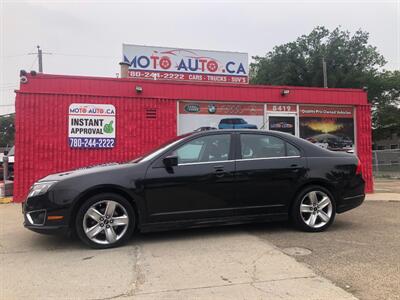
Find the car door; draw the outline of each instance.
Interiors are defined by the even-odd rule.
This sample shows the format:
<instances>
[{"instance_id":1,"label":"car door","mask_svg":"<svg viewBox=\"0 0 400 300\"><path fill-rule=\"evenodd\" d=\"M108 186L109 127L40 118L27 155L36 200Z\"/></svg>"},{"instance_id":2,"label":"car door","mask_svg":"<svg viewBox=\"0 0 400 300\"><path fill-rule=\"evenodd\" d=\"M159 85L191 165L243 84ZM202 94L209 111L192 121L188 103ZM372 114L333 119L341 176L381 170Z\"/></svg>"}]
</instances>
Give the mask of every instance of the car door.
<instances>
[{"instance_id":1,"label":"car door","mask_svg":"<svg viewBox=\"0 0 400 300\"><path fill-rule=\"evenodd\" d=\"M248 214L275 213L287 213L287 204L290 200L300 179L305 173L305 167L306 163L305 158L301 156L301 151L292 144L277 136L263 133L240 133L239 138L238 155L236 163L236 170L235 201L237 206L242 208L243 212Z\"/></svg>"},{"instance_id":2,"label":"car door","mask_svg":"<svg viewBox=\"0 0 400 300\"><path fill-rule=\"evenodd\" d=\"M149 222L201 219L229 215L228 208L233 199L234 177L234 170L235 166L232 140L230 132L222 134L209 134L191 139L163 156L149 167L144 181L145 197L148 212ZM162 158L173 155L178 157L178 165L167 169L162 163Z\"/></svg>"}]
</instances>

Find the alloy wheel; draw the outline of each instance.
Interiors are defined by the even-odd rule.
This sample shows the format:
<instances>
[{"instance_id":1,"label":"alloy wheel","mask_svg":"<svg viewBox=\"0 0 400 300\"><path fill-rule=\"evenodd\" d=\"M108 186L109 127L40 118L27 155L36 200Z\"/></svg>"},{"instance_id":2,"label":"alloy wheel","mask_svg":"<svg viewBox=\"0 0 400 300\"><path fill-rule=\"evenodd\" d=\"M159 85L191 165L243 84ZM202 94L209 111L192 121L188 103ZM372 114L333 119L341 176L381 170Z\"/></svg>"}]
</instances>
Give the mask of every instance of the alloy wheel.
<instances>
[{"instance_id":1,"label":"alloy wheel","mask_svg":"<svg viewBox=\"0 0 400 300\"><path fill-rule=\"evenodd\" d=\"M118 202L110 200L103 200L95 203L89 207L83 218L83 228L84 232L89 239L95 243L105 245L113 244L122 238L128 229L129 223L129 216L125 208Z\"/></svg>"},{"instance_id":2,"label":"alloy wheel","mask_svg":"<svg viewBox=\"0 0 400 300\"><path fill-rule=\"evenodd\" d=\"M310 227L315 229L320 228L326 225L331 219L333 210L333 206L332 202L330 198L327 194L322 191L317 190L313 190L304 195L301 201L300 206L300 214L303 221L306 225Z\"/></svg>"}]
</instances>

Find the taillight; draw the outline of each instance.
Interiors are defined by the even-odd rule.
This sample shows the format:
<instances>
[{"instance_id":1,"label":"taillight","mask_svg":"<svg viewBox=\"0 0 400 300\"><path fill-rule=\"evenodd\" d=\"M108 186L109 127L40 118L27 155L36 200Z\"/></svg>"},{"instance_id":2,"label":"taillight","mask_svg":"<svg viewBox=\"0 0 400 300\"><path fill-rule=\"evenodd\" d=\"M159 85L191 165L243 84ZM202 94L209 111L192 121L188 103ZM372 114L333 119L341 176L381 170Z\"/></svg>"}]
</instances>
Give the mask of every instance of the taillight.
<instances>
[{"instance_id":1,"label":"taillight","mask_svg":"<svg viewBox=\"0 0 400 300\"><path fill-rule=\"evenodd\" d=\"M362 175L362 165L359 159L357 157L357 162L358 160L356 170L356 175Z\"/></svg>"}]
</instances>

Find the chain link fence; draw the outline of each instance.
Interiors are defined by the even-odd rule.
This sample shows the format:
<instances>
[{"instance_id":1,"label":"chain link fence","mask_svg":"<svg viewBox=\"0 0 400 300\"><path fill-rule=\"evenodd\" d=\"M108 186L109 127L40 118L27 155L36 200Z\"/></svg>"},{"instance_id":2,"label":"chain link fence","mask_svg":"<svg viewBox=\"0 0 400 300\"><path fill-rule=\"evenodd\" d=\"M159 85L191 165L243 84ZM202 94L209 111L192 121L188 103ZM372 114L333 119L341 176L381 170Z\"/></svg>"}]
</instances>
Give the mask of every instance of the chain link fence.
<instances>
[{"instance_id":1,"label":"chain link fence","mask_svg":"<svg viewBox=\"0 0 400 300\"><path fill-rule=\"evenodd\" d=\"M394 178L400 179L400 149L392 149L388 150L373 150L373 172L375 177Z\"/></svg>"}]
</instances>

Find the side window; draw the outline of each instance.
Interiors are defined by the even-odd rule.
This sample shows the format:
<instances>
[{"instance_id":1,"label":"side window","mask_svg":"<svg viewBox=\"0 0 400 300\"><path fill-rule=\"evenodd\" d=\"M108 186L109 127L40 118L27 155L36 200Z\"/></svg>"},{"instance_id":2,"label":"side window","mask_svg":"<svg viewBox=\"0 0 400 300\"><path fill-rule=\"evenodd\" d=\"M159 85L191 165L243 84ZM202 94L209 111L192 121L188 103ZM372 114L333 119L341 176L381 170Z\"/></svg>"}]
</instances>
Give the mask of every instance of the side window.
<instances>
[{"instance_id":1,"label":"side window","mask_svg":"<svg viewBox=\"0 0 400 300\"><path fill-rule=\"evenodd\" d=\"M270 158L276 157L295 156L299 156L300 154L299 150L292 145L279 138L272 136L256 134L240 134L241 144L241 153L243 159Z\"/></svg>"},{"instance_id":2,"label":"side window","mask_svg":"<svg viewBox=\"0 0 400 300\"><path fill-rule=\"evenodd\" d=\"M287 149L286 147L287 156L300 156L300 151L295 147L289 143L286 143L286 145Z\"/></svg>"},{"instance_id":3,"label":"side window","mask_svg":"<svg viewBox=\"0 0 400 300\"><path fill-rule=\"evenodd\" d=\"M201 162L205 162L220 161L228 160L229 156L230 146L230 134L224 134L222 135L213 135L201 137L188 142L174 151L174 155L178 156L178 164Z\"/></svg>"}]
</instances>

